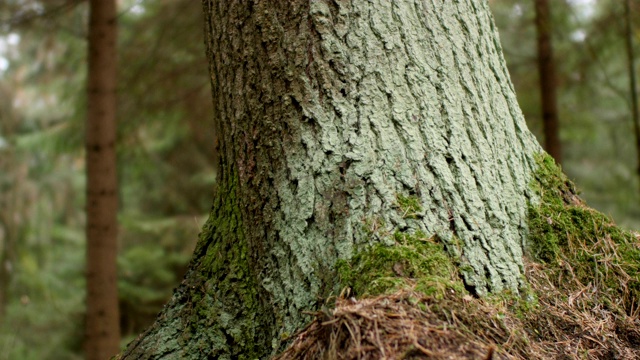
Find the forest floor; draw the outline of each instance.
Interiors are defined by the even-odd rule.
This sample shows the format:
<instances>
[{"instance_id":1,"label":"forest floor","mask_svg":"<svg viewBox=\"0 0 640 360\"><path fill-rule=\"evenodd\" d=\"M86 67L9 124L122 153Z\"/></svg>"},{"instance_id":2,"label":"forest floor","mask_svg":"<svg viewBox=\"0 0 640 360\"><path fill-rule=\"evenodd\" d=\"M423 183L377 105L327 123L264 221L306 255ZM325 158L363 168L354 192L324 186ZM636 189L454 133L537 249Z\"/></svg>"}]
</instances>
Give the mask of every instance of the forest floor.
<instances>
[{"instance_id":1,"label":"forest floor","mask_svg":"<svg viewBox=\"0 0 640 360\"><path fill-rule=\"evenodd\" d=\"M408 359L417 358L442 359L640 359L640 234L624 230L616 226L611 219L588 207L578 196L575 187L548 156L541 155L532 188L540 199L529 207L529 244L523 266L528 287L517 292L504 292L481 297L473 296L465 290L459 278L456 261L438 252L437 239L414 236L398 236L398 245L361 253L337 271L358 297L353 297L347 292L329 302L325 310L314 313L314 320L304 329L290 338L290 346L275 359Z\"/></svg>"},{"instance_id":2,"label":"forest floor","mask_svg":"<svg viewBox=\"0 0 640 360\"><path fill-rule=\"evenodd\" d=\"M603 294L592 284L581 284L574 278L549 278L543 264L527 263L527 275L537 299L532 303L513 296L490 297L481 299L450 290L429 296L408 290L364 299L338 298L332 311L316 312L315 320L296 336L294 342L276 359L410 359L414 358L451 359L640 359L640 327L639 310L635 306L631 314L621 313L615 304L600 303ZM572 270L566 263L567 275Z\"/></svg>"}]
</instances>

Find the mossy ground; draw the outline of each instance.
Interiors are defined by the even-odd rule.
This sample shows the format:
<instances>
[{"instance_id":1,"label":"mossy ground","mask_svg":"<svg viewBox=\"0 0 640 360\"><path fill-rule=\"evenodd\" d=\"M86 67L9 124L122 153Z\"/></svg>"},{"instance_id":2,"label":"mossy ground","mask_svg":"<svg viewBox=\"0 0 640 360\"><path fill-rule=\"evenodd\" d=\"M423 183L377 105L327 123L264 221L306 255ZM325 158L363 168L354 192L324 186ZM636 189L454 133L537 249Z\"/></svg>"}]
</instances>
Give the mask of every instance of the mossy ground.
<instances>
[{"instance_id":1,"label":"mossy ground","mask_svg":"<svg viewBox=\"0 0 640 360\"><path fill-rule=\"evenodd\" d=\"M342 284L351 288L351 293L336 300L334 310L317 313L315 321L297 335L290 347L277 358L282 359L366 359L391 358L473 359L640 359L640 240L637 234L618 228L609 218L586 206L578 196L575 188L547 154L537 157L538 168L531 185L539 200L529 206L529 234L525 270L530 288L526 294L500 293L479 299L466 293L457 273L456 262L435 239L419 232L413 234L395 233L395 246L377 245L364 249L348 261L338 262L337 269ZM398 198L399 211L418 212L410 200Z\"/></svg>"},{"instance_id":2,"label":"mossy ground","mask_svg":"<svg viewBox=\"0 0 640 360\"><path fill-rule=\"evenodd\" d=\"M619 311L631 315L638 311L640 298L640 244L637 234L618 228L610 218L586 206L582 200L578 197L574 186L555 164L551 157L545 155L538 158L539 169L533 187L540 196L540 205L529 205L529 249L531 258L546 265L545 270L563 283L572 282L577 286L598 289L598 300L604 302L611 311Z\"/></svg>"}]
</instances>

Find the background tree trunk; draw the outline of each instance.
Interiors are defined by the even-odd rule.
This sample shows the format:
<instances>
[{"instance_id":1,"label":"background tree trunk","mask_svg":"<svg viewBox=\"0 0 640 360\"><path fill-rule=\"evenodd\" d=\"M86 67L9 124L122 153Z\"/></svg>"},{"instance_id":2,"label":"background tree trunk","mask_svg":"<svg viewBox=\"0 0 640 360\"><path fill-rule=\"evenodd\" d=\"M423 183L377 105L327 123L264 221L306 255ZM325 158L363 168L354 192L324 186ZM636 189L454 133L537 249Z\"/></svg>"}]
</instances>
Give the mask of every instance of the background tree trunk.
<instances>
[{"instance_id":1,"label":"background tree trunk","mask_svg":"<svg viewBox=\"0 0 640 360\"><path fill-rule=\"evenodd\" d=\"M7 313L7 308L10 302L10 297L11 286L14 274L15 261L17 257L15 246L23 240L21 231L24 219L28 217L25 210L23 194L28 172L23 163L16 159L13 148L4 149L0 157L0 172L10 179L0 179L2 196L0 196L0 325L4 327ZM3 121L0 125L0 132L4 139L11 139L18 131L20 123L12 107L13 96L8 89L0 85L0 117Z\"/></svg>"},{"instance_id":2,"label":"background tree trunk","mask_svg":"<svg viewBox=\"0 0 640 360\"><path fill-rule=\"evenodd\" d=\"M248 358L263 357L277 350L284 339L310 319L303 311L321 307L325 298L340 291L334 268L337 259L349 259L362 247L380 243L393 246L395 232L437 235L456 260L468 289L477 294L523 287L523 248L527 232L526 205L533 195L528 186L540 147L526 127L508 76L496 30L486 1L296 1L243 3L218 0L204 0L207 45L220 151L218 187L209 220L205 226L186 278L154 325L125 351L122 358Z\"/></svg>"},{"instance_id":3,"label":"background tree trunk","mask_svg":"<svg viewBox=\"0 0 640 360\"><path fill-rule=\"evenodd\" d=\"M86 132L87 200L87 311L85 348L87 359L107 359L118 352L120 338L116 264L117 248L117 210L118 206L117 191L116 156L115 148L116 134L116 0L91 0L90 4L88 69L88 114Z\"/></svg>"},{"instance_id":4,"label":"background tree trunk","mask_svg":"<svg viewBox=\"0 0 640 360\"><path fill-rule=\"evenodd\" d=\"M9 302L9 293L12 276L12 269L15 257L14 247L14 243L16 236L15 226L13 226L12 222L7 221L5 214L0 211L0 227L3 231L0 234L0 324L3 324L5 319L7 306ZM6 206L8 202L3 201Z\"/></svg>"},{"instance_id":5,"label":"background tree trunk","mask_svg":"<svg viewBox=\"0 0 640 360\"><path fill-rule=\"evenodd\" d=\"M640 181L640 118L638 104L638 97L635 70L635 56L633 42L634 36L631 9L631 0L625 0L625 40L629 78L630 103L636 146L637 166L636 170Z\"/></svg>"},{"instance_id":6,"label":"background tree trunk","mask_svg":"<svg viewBox=\"0 0 640 360\"><path fill-rule=\"evenodd\" d=\"M562 158L562 146L559 136L559 125L557 105L556 76L555 63L553 55L552 38L552 22L548 0L535 0L536 23L538 54L538 67L540 86L541 105L542 111L545 146L545 150L554 158L556 162L560 163Z\"/></svg>"}]
</instances>

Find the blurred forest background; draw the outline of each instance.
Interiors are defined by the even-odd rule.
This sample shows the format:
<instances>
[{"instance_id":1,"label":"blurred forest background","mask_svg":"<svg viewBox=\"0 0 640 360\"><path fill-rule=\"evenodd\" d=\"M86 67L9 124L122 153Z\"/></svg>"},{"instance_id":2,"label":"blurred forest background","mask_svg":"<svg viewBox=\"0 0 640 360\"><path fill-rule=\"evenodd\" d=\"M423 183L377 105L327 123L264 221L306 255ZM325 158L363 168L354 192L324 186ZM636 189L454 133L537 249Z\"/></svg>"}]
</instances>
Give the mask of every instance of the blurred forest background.
<instances>
[{"instance_id":1,"label":"blurred forest background","mask_svg":"<svg viewBox=\"0 0 640 360\"><path fill-rule=\"evenodd\" d=\"M84 128L86 113L86 48L88 8L86 2L77 0L7 0L0 2L0 264L7 264L0 278L0 359L81 359L85 305L85 204ZM213 118L207 61L204 55L201 3L193 0L120 0L119 4L118 161L120 206L119 215L119 300L124 345L150 324L183 275L211 202L215 179ZM613 217L620 226L640 230L640 195L627 57L624 0L551 0L551 34L555 58L560 143L563 149L562 167L576 182L588 204ZM490 0L514 86L530 129L544 144L537 59L534 0ZM633 42L640 40L640 3L632 0Z\"/></svg>"}]
</instances>

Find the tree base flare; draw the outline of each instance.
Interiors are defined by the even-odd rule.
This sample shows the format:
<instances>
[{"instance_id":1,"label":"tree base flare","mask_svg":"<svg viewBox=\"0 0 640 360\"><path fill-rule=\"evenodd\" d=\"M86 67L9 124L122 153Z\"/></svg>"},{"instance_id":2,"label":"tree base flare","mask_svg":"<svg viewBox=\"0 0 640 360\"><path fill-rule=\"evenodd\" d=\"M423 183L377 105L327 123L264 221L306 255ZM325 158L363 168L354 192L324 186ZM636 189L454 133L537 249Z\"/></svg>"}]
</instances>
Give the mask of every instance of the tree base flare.
<instances>
[{"instance_id":1,"label":"tree base flare","mask_svg":"<svg viewBox=\"0 0 640 360\"><path fill-rule=\"evenodd\" d=\"M529 205L529 224L528 255L525 259L525 273L529 288L519 295L508 291L481 298L473 297L458 285L460 281L445 274L452 263L447 262L436 243L422 241L419 237L403 238L395 248L373 248L357 254L349 264L339 264L338 268L343 282L352 287L360 299L345 296L335 299L334 309L315 313L315 320L295 336L291 345L275 359L325 359L429 358L442 359L614 359L640 359L640 265L640 235L620 229L606 216L586 206L578 196L575 188L547 154L537 156L538 167L531 185L540 200ZM422 269L430 273L434 271L423 264L437 258L443 273L437 282L443 286L427 286L432 291L425 292ZM368 282L354 282L357 273ZM404 264L402 272L395 269L394 264ZM429 251L418 251L425 246ZM402 252L410 245L410 251ZM378 267L372 266L371 258Z\"/></svg>"}]
</instances>

